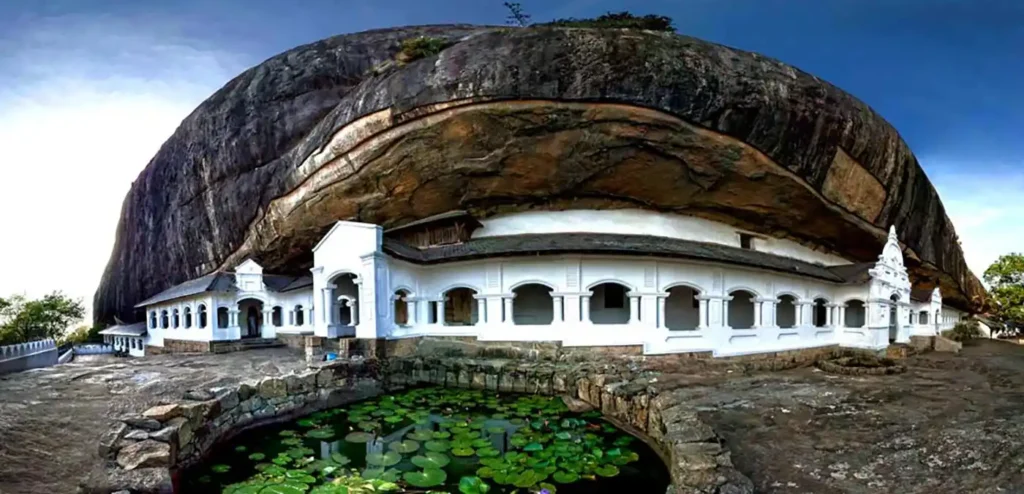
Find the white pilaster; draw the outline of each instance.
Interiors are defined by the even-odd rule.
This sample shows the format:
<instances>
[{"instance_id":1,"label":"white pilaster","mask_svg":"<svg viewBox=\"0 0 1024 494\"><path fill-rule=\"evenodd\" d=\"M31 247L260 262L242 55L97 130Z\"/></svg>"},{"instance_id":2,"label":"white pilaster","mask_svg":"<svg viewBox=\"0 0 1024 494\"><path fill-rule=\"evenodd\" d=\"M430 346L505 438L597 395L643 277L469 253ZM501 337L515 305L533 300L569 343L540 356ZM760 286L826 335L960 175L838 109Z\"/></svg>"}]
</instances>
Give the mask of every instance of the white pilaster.
<instances>
[{"instance_id":1,"label":"white pilaster","mask_svg":"<svg viewBox=\"0 0 1024 494\"><path fill-rule=\"evenodd\" d=\"M658 322L657 327L662 330L667 330L666 317L666 310L667 296L658 296Z\"/></svg>"},{"instance_id":2,"label":"white pilaster","mask_svg":"<svg viewBox=\"0 0 1024 494\"><path fill-rule=\"evenodd\" d=\"M629 301L629 306L630 312L628 324L635 325L640 323L639 315L639 311L640 299L639 295L630 294L628 297Z\"/></svg>"},{"instance_id":3,"label":"white pilaster","mask_svg":"<svg viewBox=\"0 0 1024 494\"><path fill-rule=\"evenodd\" d=\"M563 297L561 296L553 296L552 298L554 319L553 317L553 324L560 324L564 322Z\"/></svg>"},{"instance_id":4,"label":"white pilaster","mask_svg":"<svg viewBox=\"0 0 1024 494\"><path fill-rule=\"evenodd\" d=\"M507 325L514 325L514 308L513 303L514 295L506 295L503 297L504 313L504 323Z\"/></svg>"},{"instance_id":5,"label":"white pilaster","mask_svg":"<svg viewBox=\"0 0 1024 494\"><path fill-rule=\"evenodd\" d=\"M581 322L586 323L591 323L590 312L590 302L591 296L592 295L589 294L581 296Z\"/></svg>"}]
</instances>

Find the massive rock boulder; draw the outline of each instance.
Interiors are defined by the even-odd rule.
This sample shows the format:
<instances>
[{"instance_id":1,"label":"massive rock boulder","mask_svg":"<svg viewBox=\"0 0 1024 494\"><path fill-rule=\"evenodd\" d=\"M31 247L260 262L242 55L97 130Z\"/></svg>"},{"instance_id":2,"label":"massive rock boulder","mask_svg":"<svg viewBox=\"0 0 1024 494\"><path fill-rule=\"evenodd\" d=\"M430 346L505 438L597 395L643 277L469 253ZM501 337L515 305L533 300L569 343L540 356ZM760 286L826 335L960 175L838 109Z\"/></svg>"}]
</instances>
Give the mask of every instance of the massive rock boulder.
<instances>
[{"instance_id":1,"label":"massive rock boulder","mask_svg":"<svg viewBox=\"0 0 1024 494\"><path fill-rule=\"evenodd\" d=\"M965 264L955 231L932 185L897 132L870 108L827 82L764 56L668 33L621 30L430 26L381 30L334 37L287 51L237 76L189 115L139 176L125 199L114 249L95 297L96 320L138 319L131 306L162 289L254 256L271 272L300 272L311 265L311 248L337 219L360 220L391 226L454 209L468 209L481 216L526 209L639 207L702 216L864 261L874 260L883 246L888 225L896 224L914 281L925 287L941 284L946 301L965 309L983 306L984 290ZM412 60L399 54L403 40L421 36L444 38L450 45L438 54Z\"/></svg>"}]
</instances>

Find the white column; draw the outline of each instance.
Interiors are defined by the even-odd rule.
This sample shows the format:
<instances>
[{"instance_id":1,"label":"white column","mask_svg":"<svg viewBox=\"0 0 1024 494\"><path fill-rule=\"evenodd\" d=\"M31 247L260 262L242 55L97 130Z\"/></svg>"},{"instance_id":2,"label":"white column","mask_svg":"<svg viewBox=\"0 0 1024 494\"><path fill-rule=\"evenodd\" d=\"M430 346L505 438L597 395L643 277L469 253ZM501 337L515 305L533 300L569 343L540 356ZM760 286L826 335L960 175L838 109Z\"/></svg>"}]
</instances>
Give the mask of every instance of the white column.
<instances>
[{"instance_id":1,"label":"white column","mask_svg":"<svg viewBox=\"0 0 1024 494\"><path fill-rule=\"evenodd\" d=\"M504 323L508 325L514 325L513 301L513 297L508 296L503 298L504 312Z\"/></svg>"},{"instance_id":2,"label":"white column","mask_svg":"<svg viewBox=\"0 0 1024 494\"><path fill-rule=\"evenodd\" d=\"M238 318L239 310L236 308L230 308L229 311L229 327L237 327L239 323Z\"/></svg>"},{"instance_id":3,"label":"white column","mask_svg":"<svg viewBox=\"0 0 1024 494\"><path fill-rule=\"evenodd\" d=\"M334 288L332 285L323 289L322 297L324 302L321 305L322 309L324 324L331 325L337 324L335 311Z\"/></svg>"},{"instance_id":4,"label":"white column","mask_svg":"<svg viewBox=\"0 0 1024 494\"><path fill-rule=\"evenodd\" d=\"M444 326L444 311L445 299L441 298L436 301L435 308L435 324Z\"/></svg>"},{"instance_id":5,"label":"white column","mask_svg":"<svg viewBox=\"0 0 1024 494\"><path fill-rule=\"evenodd\" d=\"M698 299L699 309L698 308L699 315L699 320L698 324L697 329L704 329L708 327L708 300L704 299Z\"/></svg>"},{"instance_id":6,"label":"white column","mask_svg":"<svg viewBox=\"0 0 1024 494\"><path fill-rule=\"evenodd\" d=\"M846 313L846 305L842 305L838 307L838 327L845 327Z\"/></svg>"},{"instance_id":7,"label":"white column","mask_svg":"<svg viewBox=\"0 0 1024 494\"><path fill-rule=\"evenodd\" d=\"M350 317L352 326L357 326L359 323L359 317L358 319L359 313L358 308L359 304L358 300L349 300L348 303L350 307Z\"/></svg>"},{"instance_id":8,"label":"white column","mask_svg":"<svg viewBox=\"0 0 1024 494\"><path fill-rule=\"evenodd\" d=\"M667 297L665 296L658 296L658 323L657 327L663 330L667 329L667 321L666 317L667 315L666 311Z\"/></svg>"},{"instance_id":9,"label":"white column","mask_svg":"<svg viewBox=\"0 0 1024 494\"><path fill-rule=\"evenodd\" d=\"M724 299L722 304L723 310L722 321L723 319L723 326L732 328L731 327L729 319L729 305L730 299Z\"/></svg>"},{"instance_id":10,"label":"white column","mask_svg":"<svg viewBox=\"0 0 1024 494\"><path fill-rule=\"evenodd\" d=\"M486 309L486 298L477 298L477 305L478 315L477 324L486 324L488 321Z\"/></svg>"},{"instance_id":11,"label":"white column","mask_svg":"<svg viewBox=\"0 0 1024 494\"><path fill-rule=\"evenodd\" d=\"M563 296L552 296L553 312L554 316L553 321L554 324L559 324L564 322L564 315Z\"/></svg>"},{"instance_id":12,"label":"white column","mask_svg":"<svg viewBox=\"0 0 1024 494\"><path fill-rule=\"evenodd\" d=\"M638 317L639 311L639 303L640 299L639 296L629 295L629 302L630 314L628 324L637 324L640 322Z\"/></svg>"},{"instance_id":13,"label":"white column","mask_svg":"<svg viewBox=\"0 0 1024 494\"><path fill-rule=\"evenodd\" d=\"M305 320L304 322L309 325L315 325L314 320L315 322L314 315L314 307L311 306L308 310L308 316Z\"/></svg>"},{"instance_id":14,"label":"white column","mask_svg":"<svg viewBox=\"0 0 1024 494\"><path fill-rule=\"evenodd\" d=\"M590 303L591 295L587 294L582 296L581 301L581 322L587 323L591 323L590 312Z\"/></svg>"},{"instance_id":15,"label":"white column","mask_svg":"<svg viewBox=\"0 0 1024 494\"><path fill-rule=\"evenodd\" d=\"M760 300L754 300L754 311L755 313L754 328L759 328L763 326L763 322L764 302Z\"/></svg>"}]
</instances>

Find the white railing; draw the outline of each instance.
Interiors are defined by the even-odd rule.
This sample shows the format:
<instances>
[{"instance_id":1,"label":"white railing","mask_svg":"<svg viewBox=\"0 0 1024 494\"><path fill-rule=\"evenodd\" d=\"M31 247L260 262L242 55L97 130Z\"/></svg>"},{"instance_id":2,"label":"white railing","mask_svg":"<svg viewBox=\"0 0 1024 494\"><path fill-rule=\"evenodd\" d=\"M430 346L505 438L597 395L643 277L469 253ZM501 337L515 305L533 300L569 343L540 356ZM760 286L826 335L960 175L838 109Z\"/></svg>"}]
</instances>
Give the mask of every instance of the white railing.
<instances>
[{"instance_id":1,"label":"white railing","mask_svg":"<svg viewBox=\"0 0 1024 494\"><path fill-rule=\"evenodd\" d=\"M0 361L16 359L52 350L56 350L57 346L53 339L46 339L30 342L4 346L0 347Z\"/></svg>"}]
</instances>

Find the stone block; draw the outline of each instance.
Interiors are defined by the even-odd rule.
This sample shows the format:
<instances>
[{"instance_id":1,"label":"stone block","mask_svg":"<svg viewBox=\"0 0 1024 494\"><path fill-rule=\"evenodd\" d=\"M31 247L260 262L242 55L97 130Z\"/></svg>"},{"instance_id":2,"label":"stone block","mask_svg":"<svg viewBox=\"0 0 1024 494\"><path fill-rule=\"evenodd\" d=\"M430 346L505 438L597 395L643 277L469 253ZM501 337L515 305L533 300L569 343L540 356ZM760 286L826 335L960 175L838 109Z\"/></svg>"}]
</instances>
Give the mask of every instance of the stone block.
<instances>
[{"instance_id":1,"label":"stone block","mask_svg":"<svg viewBox=\"0 0 1024 494\"><path fill-rule=\"evenodd\" d=\"M270 378L266 378L261 380L258 387L258 392L259 396L265 399L269 399L286 396L287 392L287 388L284 380L272 377Z\"/></svg>"},{"instance_id":2,"label":"stone block","mask_svg":"<svg viewBox=\"0 0 1024 494\"><path fill-rule=\"evenodd\" d=\"M247 382L243 382L238 386L237 390L239 397L239 401L244 401L250 398L257 390L258 384L251 383Z\"/></svg>"},{"instance_id":3,"label":"stone block","mask_svg":"<svg viewBox=\"0 0 1024 494\"><path fill-rule=\"evenodd\" d=\"M127 425L135 428L139 428L147 430L157 430L162 427L161 422L153 418L139 417L130 417L123 420Z\"/></svg>"},{"instance_id":4,"label":"stone block","mask_svg":"<svg viewBox=\"0 0 1024 494\"><path fill-rule=\"evenodd\" d=\"M180 406L176 404L169 404L165 405L161 405L153 407L143 412L143 417L153 419L162 422L172 419L181 415L182 411Z\"/></svg>"},{"instance_id":5,"label":"stone block","mask_svg":"<svg viewBox=\"0 0 1024 494\"><path fill-rule=\"evenodd\" d=\"M335 376L334 369L320 369L316 374L315 379L316 387L323 388L331 386Z\"/></svg>"},{"instance_id":6,"label":"stone block","mask_svg":"<svg viewBox=\"0 0 1024 494\"><path fill-rule=\"evenodd\" d=\"M140 441L145 440L149 438L149 432L141 429L133 429L123 436L125 439L133 441Z\"/></svg>"},{"instance_id":7,"label":"stone block","mask_svg":"<svg viewBox=\"0 0 1024 494\"><path fill-rule=\"evenodd\" d=\"M152 440L146 440L127 445L117 452L117 464L126 470L133 470L137 468L150 467L170 467L170 448L168 444Z\"/></svg>"},{"instance_id":8,"label":"stone block","mask_svg":"<svg viewBox=\"0 0 1024 494\"><path fill-rule=\"evenodd\" d=\"M231 390L226 390L217 394L217 400L222 413L233 409L238 406L240 401L238 392Z\"/></svg>"},{"instance_id":9,"label":"stone block","mask_svg":"<svg viewBox=\"0 0 1024 494\"><path fill-rule=\"evenodd\" d=\"M473 372L471 379L471 388L476 389L486 389L486 379L487 375L482 372Z\"/></svg>"},{"instance_id":10,"label":"stone block","mask_svg":"<svg viewBox=\"0 0 1024 494\"><path fill-rule=\"evenodd\" d=\"M128 425L122 422L117 422L101 436L98 446L98 453L101 458L111 458L117 451L116 447L119 443L120 439L126 434L129 429Z\"/></svg>"}]
</instances>

